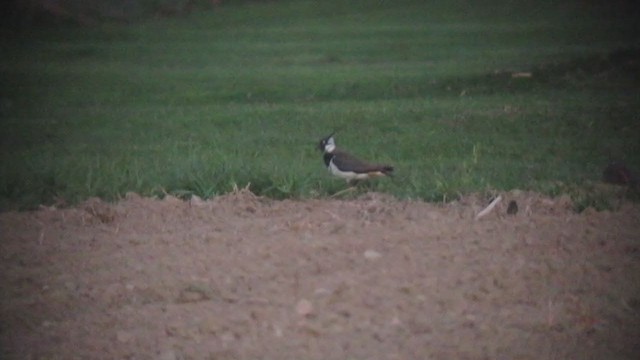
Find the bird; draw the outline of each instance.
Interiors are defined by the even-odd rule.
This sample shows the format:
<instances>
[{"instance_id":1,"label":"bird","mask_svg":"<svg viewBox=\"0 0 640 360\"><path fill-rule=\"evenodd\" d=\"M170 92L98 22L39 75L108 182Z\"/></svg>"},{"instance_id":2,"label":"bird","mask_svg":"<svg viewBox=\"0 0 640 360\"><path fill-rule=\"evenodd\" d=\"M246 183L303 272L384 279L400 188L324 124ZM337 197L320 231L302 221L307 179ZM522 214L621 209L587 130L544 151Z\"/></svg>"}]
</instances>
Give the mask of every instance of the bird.
<instances>
[{"instance_id":1,"label":"bird","mask_svg":"<svg viewBox=\"0 0 640 360\"><path fill-rule=\"evenodd\" d=\"M331 174L346 180L349 185L355 185L358 181L376 177L387 176L391 176L395 168L391 165L375 164L366 162L355 157L337 148L335 144L334 133L331 133L330 135L320 140L318 147L320 151L323 151L323 157L324 163Z\"/></svg>"}]
</instances>

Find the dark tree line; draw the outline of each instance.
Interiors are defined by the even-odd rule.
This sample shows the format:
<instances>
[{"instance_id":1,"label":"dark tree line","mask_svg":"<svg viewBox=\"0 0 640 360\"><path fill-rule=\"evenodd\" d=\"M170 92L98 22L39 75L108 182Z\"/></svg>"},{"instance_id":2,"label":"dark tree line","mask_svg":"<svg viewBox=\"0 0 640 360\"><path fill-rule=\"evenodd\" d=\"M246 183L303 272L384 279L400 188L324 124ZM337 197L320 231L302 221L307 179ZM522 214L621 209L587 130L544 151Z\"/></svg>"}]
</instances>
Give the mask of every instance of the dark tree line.
<instances>
[{"instance_id":1,"label":"dark tree line","mask_svg":"<svg viewBox=\"0 0 640 360\"><path fill-rule=\"evenodd\" d=\"M248 2L252 0L112 0L108 1L98 0L6 0L0 2L0 12L1 10L4 25L20 25L25 26L52 23L72 23L82 25L90 25L106 21L125 22L131 22L150 17L163 17L184 16L196 11L212 11L223 4Z\"/></svg>"}]
</instances>

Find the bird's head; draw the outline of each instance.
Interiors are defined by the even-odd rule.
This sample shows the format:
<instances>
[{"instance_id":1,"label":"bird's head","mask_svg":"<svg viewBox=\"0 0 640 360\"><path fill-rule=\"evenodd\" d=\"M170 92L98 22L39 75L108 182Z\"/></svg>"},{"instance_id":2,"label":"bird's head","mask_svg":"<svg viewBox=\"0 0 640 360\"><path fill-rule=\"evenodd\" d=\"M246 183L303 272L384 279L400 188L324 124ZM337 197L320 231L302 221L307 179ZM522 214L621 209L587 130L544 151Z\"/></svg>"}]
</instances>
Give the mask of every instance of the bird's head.
<instances>
[{"instance_id":1,"label":"bird's head","mask_svg":"<svg viewBox=\"0 0 640 360\"><path fill-rule=\"evenodd\" d=\"M330 135L320 140L318 147L319 150L324 152L327 153L332 153L335 149L336 147L335 142L333 137L334 133L331 133Z\"/></svg>"}]
</instances>

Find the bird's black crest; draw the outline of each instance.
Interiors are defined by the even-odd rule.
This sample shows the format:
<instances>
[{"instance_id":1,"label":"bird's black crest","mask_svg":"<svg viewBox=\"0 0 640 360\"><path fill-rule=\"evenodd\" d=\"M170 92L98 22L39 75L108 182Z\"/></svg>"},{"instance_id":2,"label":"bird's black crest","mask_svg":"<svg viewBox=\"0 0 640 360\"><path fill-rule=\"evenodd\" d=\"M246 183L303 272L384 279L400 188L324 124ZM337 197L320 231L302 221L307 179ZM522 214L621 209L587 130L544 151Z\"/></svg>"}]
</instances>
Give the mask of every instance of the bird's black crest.
<instances>
[{"instance_id":1,"label":"bird's black crest","mask_svg":"<svg viewBox=\"0 0 640 360\"><path fill-rule=\"evenodd\" d=\"M331 134L321 139L318 145L318 149L321 151L324 151L326 145L330 138L333 137L336 131L333 131Z\"/></svg>"}]
</instances>

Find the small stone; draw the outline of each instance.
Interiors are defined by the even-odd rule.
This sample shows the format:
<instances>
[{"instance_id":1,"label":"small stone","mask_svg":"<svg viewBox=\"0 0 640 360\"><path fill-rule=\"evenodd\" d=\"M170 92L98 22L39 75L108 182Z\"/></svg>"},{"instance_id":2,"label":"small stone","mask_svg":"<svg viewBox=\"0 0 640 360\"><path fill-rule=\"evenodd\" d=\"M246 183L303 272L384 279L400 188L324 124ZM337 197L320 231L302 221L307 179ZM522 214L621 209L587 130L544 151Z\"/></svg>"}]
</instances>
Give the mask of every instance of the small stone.
<instances>
[{"instance_id":1,"label":"small stone","mask_svg":"<svg viewBox=\"0 0 640 360\"><path fill-rule=\"evenodd\" d=\"M236 337L233 333L229 332L224 332L220 337L223 343L228 343L233 341L237 338Z\"/></svg>"},{"instance_id":2,"label":"small stone","mask_svg":"<svg viewBox=\"0 0 640 360\"><path fill-rule=\"evenodd\" d=\"M174 350L167 350L159 354L158 359L161 360L177 360L178 357L177 356Z\"/></svg>"},{"instance_id":3,"label":"small stone","mask_svg":"<svg viewBox=\"0 0 640 360\"><path fill-rule=\"evenodd\" d=\"M367 259L372 260L376 260L382 256L380 253L374 250L366 250L364 253L364 257Z\"/></svg>"},{"instance_id":4,"label":"small stone","mask_svg":"<svg viewBox=\"0 0 640 360\"><path fill-rule=\"evenodd\" d=\"M314 295L320 297L328 295L332 292L331 291L325 288L318 288L314 290Z\"/></svg>"},{"instance_id":5,"label":"small stone","mask_svg":"<svg viewBox=\"0 0 640 360\"><path fill-rule=\"evenodd\" d=\"M130 333L126 331L122 330L118 331L117 330L116 337L117 341L122 343L126 343L132 340L133 339L133 335Z\"/></svg>"},{"instance_id":6,"label":"small stone","mask_svg":"<svg viewBox=\"0 0 640 360\"><path fill-rule=\"evenodd\" d=\"M275 336L279 338L283 337L283 332L281 328L279 326L275 325L273 326L274 334Z\"/></svg>"},{"instance_id":7,"label":"small stone","mask_svg":"<svg viewBox=\"0 0 640 360\"><path fill-rule=\"evenodd\" d=\"M164 202L169 203L175 203L175 204L183 202L179 198L172 195L166 195L163 200Z\"/></svg>"},{"instance_id":8,"label":"small stone","mask_svg":"<svg viewBox=\"0 0 640 360\"><path fill-rule=\"evenodd\" d=\"M192 206L201 207L205 205L206 205L206 203L203 199L196 195L192 195L190 199L190 203Z\"/></svg>"},{"instance_id":9,"label":"small stone","mask_svg":"<svg viewBox=\"0 0 640 360\"><path fill-rule=\"evenodd\" d=\"M135 289L135 285L131 284L126 284L125 287L127 290L131 291Z\"/></svg>"},{"instance_id":10,"label":"small stone","mask_svg":"<svg viewBox=\"0 0 640 360\"><path fill-rule=\"evenodd\" d=\"M306 316L310 315L313 311L313 305L310 301L306 299L302 299L297 303L296 308L296 313L301 316Z\"/></svg>"}]
</instances>

